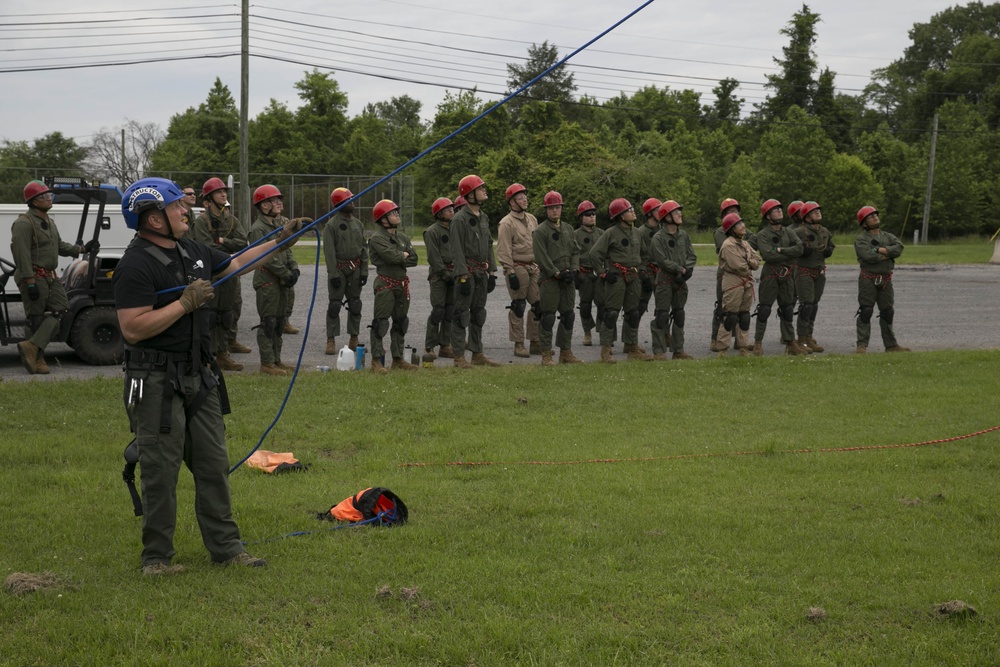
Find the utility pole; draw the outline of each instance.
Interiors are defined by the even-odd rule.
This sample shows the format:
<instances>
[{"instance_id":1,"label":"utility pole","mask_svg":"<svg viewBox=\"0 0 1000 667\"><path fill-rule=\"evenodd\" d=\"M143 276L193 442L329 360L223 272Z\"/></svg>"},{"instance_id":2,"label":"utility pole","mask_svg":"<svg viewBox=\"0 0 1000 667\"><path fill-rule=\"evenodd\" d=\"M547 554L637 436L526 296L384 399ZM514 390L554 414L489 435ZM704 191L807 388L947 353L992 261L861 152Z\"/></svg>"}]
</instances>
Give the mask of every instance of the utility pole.
<instances>
[{"instance_id":1,"label":"utility pole","mask_svg":"<svg viewBox=\"0 0 1000 667\"><path fill-rule=\"evenodd\" d=\"M938 125L939 117L936 112L933 118L932 136L931 137L929 164L922 225L922 243L927 246L928 240L928 228L931 206L935 157L938 132Z\"/></svg>"},{"instance_id":2,"label":"utility pole","mask_svg":"<svg viewBox=\"0 0 1000 667\"><path fill-rule=\"evenodd\" d=\"M249 58L249 0L242 0L241 5L241 90L240 94L239 181L239 208L240 220L247 229L250 225L250 201L249 178L248 138Z\"/></svg>"}]
</instances>

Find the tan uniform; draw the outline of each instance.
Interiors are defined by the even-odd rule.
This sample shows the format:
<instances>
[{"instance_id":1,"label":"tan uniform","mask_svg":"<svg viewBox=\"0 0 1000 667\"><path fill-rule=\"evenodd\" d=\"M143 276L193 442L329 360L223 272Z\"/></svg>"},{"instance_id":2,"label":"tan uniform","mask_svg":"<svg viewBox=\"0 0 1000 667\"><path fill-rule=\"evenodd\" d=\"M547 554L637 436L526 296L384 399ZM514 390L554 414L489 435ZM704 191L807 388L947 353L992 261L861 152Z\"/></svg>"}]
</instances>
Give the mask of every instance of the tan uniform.
<instances>
[{"instance_id":1,"label":"tan uniform","mask_svg":"<svg viewBox=\"0 0 1000 667\"><path fill-rule=\"evenodd\" d=\"M535 260L532 245L532 234L538 226L537 219L530 213L512 211L499 222L496 254L498 262L502 266L505 279L512 273L516 275L519 282L518 290L510 289L508 280L508 291L512 300L509 309L509 340L516 343L523 343L526 337L533 342L539 341L538 322L533 313L527 316L527 327L525 327L525 308L539 301L539 270Z\"/></svg>"},{"instance_id":2,"label":"tan uniform","mask_svg":"<svg viewBox=\"0 0 1000 667\"><path fill-rule=\"evenodd\" d=\"M722 274L722 303L724 314L717 335L719 346L724 349L728 348L731 337L735 330L737 348L744 349L749 347L748 333L751 320L750 313L754 299L754 280L752 272L760 267L759 258L749 242L731 236L722 244L719 255L719 269Z\"/></svg>"}]
</instances>

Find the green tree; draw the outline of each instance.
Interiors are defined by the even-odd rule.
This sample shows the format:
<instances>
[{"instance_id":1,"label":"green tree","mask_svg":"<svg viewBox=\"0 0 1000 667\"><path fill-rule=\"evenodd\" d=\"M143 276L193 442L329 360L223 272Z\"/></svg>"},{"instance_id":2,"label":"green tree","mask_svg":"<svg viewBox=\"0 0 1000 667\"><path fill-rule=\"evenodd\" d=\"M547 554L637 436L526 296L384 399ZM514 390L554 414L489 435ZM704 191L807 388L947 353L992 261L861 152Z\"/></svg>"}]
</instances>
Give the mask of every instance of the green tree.
<instances>
[{"instance_id":1,"label":"green tree","mask_svg":"<svg viewBox=\"0 0 1000 667\"><path fill-rule=\"evenodd\" d=\"M752 158L745 153L741 153L732 165L721 188L719 202L715 203L714 209L704 214L703 226L716 227L720 224L719 213L719 203L726 198L733 198L740 202L743 215L747 222L748 229L754 231L759 227L757 223L759 216L755 215L757 208L763 200L762 192L766 192L762 186L761 175Z\"/></svg>"},{"instance_id":2,"label":"green tree","mask_svg":"<svg viewBox=\"0 0 1000 667\"><path fill-rule=\"evenodd\" d=\"M919 206L923 199L923 186L922 179L926 174L926 156L921 154L918 148L908 144L892 134L887 123L882 122L876 131L863 133L858 142L858 156L870 167L884 194L880 215L887 229L901 230L911 221L919 217Z\"/></svg>"},{"instance_id":3,"label":"green tree","mask_svg":"<svg viewBox=\"0 0 1000 667\"><path fill-rule=\"evenodd\" d=\"M9 202L21 202L23 186L29 181L42 178L46 176L83 176L83 162L87 155L87 149L78 145L75 140L57 131L33 140L30 144L26 141L15 141L3 140L0 149L0 201Z\"/></svg>"},{"instance_id":4,"label":"green tree","mask_svg":"<svg viewBox=\"0 0 1000 667\"><path fill-rule=\"evenodd\" d=\"M814 47L817 36L816 26L820 20L820 15L811 11L807 5L803 4L802 9L794 14L791 20L779 32L789 38L789 44L782 48L784 58L773 58L774 62L782 71L778 74L768 74L765 86L775 92L762 105L763 116L767 119L782 118L793 105L809 110L817 84L814 78L817 64Z\"/></svg>"},{"instance_id":5,"label":"green tree","mask_svg":"<svg viewBox=\"0 0 1000 667\"><path fill-rule=\"evenodd\" d=\"M763 136L755 156L760 173L761 194L768 198L772 197L784 202L797 199L808 200L818 200L823 190L824 172L836 151L833 141L828 137L817 119L809 116L799 107L793 106L788 111L784 120L776 121Z\"/></svg>"},{"instance_id":6,"label":"green tree","mask_svg":"<svg viewBox=\"0 0 1000 667\"><path fill-rule=\"evenodd\" d=\"M746 99L736 97L734 92L738 87L740 82L733 78L723 78L712 91L715 96L715 101L711 107L706 107L704 111L706 117L712 126L722 126L735 124L739 121L743 103Z\"/></svg>"},{"instance_id":7,"label":"green tree","mask_svg":"<svg viewBox=\"0 0 1000 667\"><path fill-rule=\"evenodd\" d=\"M823 224L832 231L851 232L857 229L856 211L864 205L874 205L879 208L884 199L884 194L871 169L857 156L837 153L832 156L823 173L823 181L817 196L817 201L821 204L823 215Z\"/></svg>"},{"instance_id":8,"label":"green tree","mask_svg":"<svg viewBox=\"0 0 1000 667\"><path fill-rule=\"evenodd\" d=\"M564 65L558 67L534 84L523 94L511 100L508 104L511 116L516 120L519 118L522 107L534 100L563 103L572 101L576 87L573 74ZM545 40L541 45L533 44L528 48L528 57L523 65L507 64L508 80L508 91L512 93L554 65L560 60L557 47Z\"/></svg>"},{"instance_id":9,"label":"green tree","mask_svg":"<svg viewBox=\"0 0 1000 667\"><path fill-rule=\"evenodd\" d=\"M349 99L329 73L314 70L305 73L302 79L294 84L302 104L295 112L292 126L289 130L289 141L295 144L295 151L301 155L301 160L292 160L303 173L331 174L341 172L344 166L339 153L348 135L348 120L346 114ZM274 111L274 100L269 111ZM269 148L283 149L280 145ZM263 148L255 146L253 152Z\"/></svg>"},{"instance_id":10,"label":"green tree","mask_svg":"<svg viewBox=\"0 0 1000 667\"><path fill-rule=\"evenodd\" d=\"M149 157L150 170L157 173L184 171L216 174L232 172L238 164L239 113L228 87L217 77L205 101L196 108L189 108L183 112L172 116L164 140L158 144Z\"/></svg>"},{"instance_id":11,"label":"green tree","mask_svg":"<svg viewBox=\"0 0 1000 667\"><path fill-rule=\"evenodd\" d=\"M400 163L412 158L422 150L426 135L426 128L420 116L422 106L421 102L407 95L403 95L389 100L367 105L364 113L372 115L383 122L391 151Z\"/></svg>"}]
</instances>

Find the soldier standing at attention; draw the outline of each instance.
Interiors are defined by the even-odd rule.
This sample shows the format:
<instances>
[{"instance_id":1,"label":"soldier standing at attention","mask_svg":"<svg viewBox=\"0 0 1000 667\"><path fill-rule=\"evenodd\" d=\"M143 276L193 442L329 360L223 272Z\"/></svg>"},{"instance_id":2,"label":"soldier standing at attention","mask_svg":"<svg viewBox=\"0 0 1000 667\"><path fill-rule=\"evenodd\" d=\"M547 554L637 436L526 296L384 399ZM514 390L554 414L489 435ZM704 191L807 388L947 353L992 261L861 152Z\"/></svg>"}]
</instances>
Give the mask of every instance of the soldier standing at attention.
<instances>
[{"instance_id":1,"label":"soldier standing at attention","mask_svg":"<svg viewBox=\"0 0 1000 667\"><path fill-rule=\"evenodd\" d=\"M877 303L881 335L886 352L909 352L910 348L899 346L893 330L894 308L894 289L891 283L895 260L902 254L904 247L898 238L891 234L880 230L880 221L877 209L867 205L858 211L857 218L861 231L854 244L860 267L858 290L859 310L857 316L857 353L866 354L871 332L870 321Z\"/></svg>"},{"instance_id":2,"label":"soldier standing at attention","mask_svg":"<svg viewBox=\"0 0 1000 667\"><path fill-rule=\"evenodd\" d=\"M673 359L683 360L693 358L684 352L685 307L689 292L687 282L691 278L697 258L688 234L683 230L682 206L675 201L669 200L661 205L656 214L663 228L652 238L651 255L659 270L655 287L655 306L654 317L650 324L650 328L653 345L654 360L667 360L666 349L671 348Z\"/></svg>"},{"instance_id":3,"label":"soldier standing at attention","mask_svg":"<svg viewBox=\"0 0 1000 667\"><path fill-rule=\"evenodd\" d=\"M605 232L596 226L596 218L597 210L595 204L585 200L578 205L577 214L579 226L575 233L576 240L580 251L580 263L576 286L579 297L579 309L581 316L581 324L584 331L583 346L592 346L592 331L596 325L593 313L593 303L604 303L597 293L602 284L593 268L589 255L594 243ZM598 319L602 316L603 308L598 306Z\"/></svg>"},{"instance_id":4,"label":"soldier standing at attention","mask_svg":"<svg viewBox=\"0 0 1000 667\"><path fill-rule=\"evenodd\" d=\"M53 191L40 181L31 181L23 188L23 198L29 209L12 223L11 249L15 266L14 279L19 288L27 322L26 333L28 339L17 343L22 364L29 374L48 374L50 370L44 358L44 349L58 334L61 320L69 308L68 297L62 284L55 274L59 256L76 257L82 253L96 253L99 247L93 239L84 245L71 245L62 241L55 223L47 214L53 205Z\"/></svg>"},{"instance_id":5,"label":"soldier standing at attention","mask_svg":"<svg viewBox=\"0 0 1000 667\"><path fill-rule=\"evenodd\" d=\"M628 360L652 360L651 356L639 351L637 329L641 316L639 308L641 288L638 272L641 262L642 231L634 228L636 217L633 207L627 199L619 198L612 201L609 206L609 215L614 224L596 241L590 255L593 266L604 282L604 309L599 328L601 343L601 362L613 363L612 346L615 339L618 314L623 311L622 338Z\"/></svg>"},{"instance_id":6,"label":"soldier standing at attention","mask_svg":"<svg viewBox=\"0 0 1000 667\"><path fill-rule=\"evenodd\" d=\"M482 330L487 314L486 308L487 294L496 288L496 264L490 232L488 216L481 211L481 206L488 198L485 183L478 175L469 175L461 179L459 186L460 195L465 198L467 203L454 217L450 227L449 246L455 266L456 286L455 303L456 307L452 333L452 343L454 351L454 365L459 368L469 368L474 365L487 366L500 366L483 353ZM468 348L473 352L471 364L465 359L466 335L468 329Z\"/></svg>"},{"instance_id":7,"label":"soldier standing at attention","mask_svg":"<svg viewBox=\"0 0 1000 667\"><path fill-rule=\"evenodd\" d=\"M803 243L803 252L798 261L798 269L796 273L796 293L800 303L797 324L798 346L820 354L825 349L819 345L813 336L813 331L819 303L825 287L825 259L831 256L835 248L830 231L821 225L822 215L819 204L811 201L804 203L799 211L804 223L796 231Z\"/></svg>"},{"instance_id":8,"label":"soldier standing at attention","mask_svg":"<svg viewBox=\"0 0 1000 667\"><path fill-rule=\"evenodd\" d=\"M327 355L337 354L335 338L341 334L340 312L343 305L347 305L347 330L350 337L348 346L352 351L357 348L362 311L361 289L368 281L369 261L362 222L354 216L355 206L352 192L346 188L340 187L333 190L330 196L331 206L335 208L347 201L327 223L322 233L322 242L328 277L329 301L326 319L327 341L325 351Z\"/></svg>"},{"instance_id":9,"label":"soldier standing at attention","mask_svg":"<svg viewBox=\"0 0 1000 667\"><path fill-rule=\"evenodd\" d=\"M203 212L193 220L192 229L194 239L228 254L233 254L247 247L247 236L240 221L230 214L228 207L228 192L221 178L213 177L204 182L202 196ZM221 370L242 371L244 366L232 359L229 354L229 338L233 325L235 302L241 290L240 277L234 277L219 285L215 292L215 298L206 306L210 311L210 331L211 349Z\"/></svg>"},{"instance_id":10,"label":"soldier standing at attention","mask_svg":"<svg viewBox=\"0 0 1000 667\"><path fill-rule=\"evenodd\" d=\"M723 273L723 317L717 337L720 349L719 356L726 356L730 337L735 331L736 347L744 357L750 353L748 334L751 318L750 310L753 304L753 271L760 267L756 252L745 238L746 232L745 224L737 213L729 213L723 220L723 228L727 235L719 254L719 265Z\"/></svg>"},{"instance_id":11,"label":"soldier standing at attention","mask_svg":"<svg viewBox=\"0 0 1000 667\"><path fill-rule=\"evenodd\" d=\"M541 278L539 307L541 360L543 366L555 365L553 358L552 336L557 312L559 317L559 327L556 336L556 344L560 350L558 364L583 363L571 352L572 333L575 316L576 291L575 284L579 269L580 252L572 229L561 227L561 216L563 200L559 192L551 191L544 196L543 202L546 212L546 220L537 227L532 234L533 254L538 264Z\"/></svg>"},{"instance_id":12,"label":"soldier standing at attention","mask_svg":"<svg viewBox=\"0 0 1000 667\"><path fill-rule=\"evenodd\" d=\"M511 301L508 308L509 338L514 344L514 356L527 358L532 353L539 354L539 324L533 312L524 321L528 304L535 305L539 299L539 271L532 249L532 234L539 224L535 216L527 212L528 202L525 186L515 183L508 187L505 194L510 211L499 223L496 256L506 278ZM524 344L526 336L532 349L526 348Z\"/></svg>"},{"instance_id":13,"label":"soldier standing at attention","mask_svg":"<svg viewBox=\"0 0 1000 667\"><path fill-rule=\"evenodd\" d=\"M417 366L404 359L404 338L409 326L408 313L410 301L408 267L417 266L418 258L409 238L398 229L401 222L398 205L389 200L380 200L373 209L373 219L379 228L369 241L370 257L378 272L373 284L375 299L371 330L372 372L387 373L381 361L385 351L383 341L384 335L390 331L390 316L392 320L390 350L393 370L417 370Z\"/></svg>"},{"instance_id":14,"label":"soldier standing at attention","mask_svg":"<svg viewBox=\"0 0 1000 667\"><path fill-rule=\"evenodd\" d=\"M786 354L793 355L807 354L796 342L794 324L795 291L794 286L795 259L802 254L803 248L801 240L795 232L783 226L783 213L781 203L775 199L769 199L760 207L764 225L756 235L758 251L765 263L760 275L759 298L753 355L763 356L763 341L773 304L777 299L781 338Z\"/></svg>"},{"instance_id":15,"label":"soldier standing at attention","mask_svg":"<svg viewBox=\"0 0 1000 667\"><path fill-rule=\"evenodd\" d=\"M435 221L423 234L428 264L428 277L430 292L431 311L427 324L422 362L429 364L435 360L434 348L438 347L438 356L442 358L454 358L451 343L451 330L455 312L454 275L454 267L449 246L449 237L450 225L455 213L452 203L448 198L441 197L434 201L431 208Z\"/></svg>"}]
</instances>

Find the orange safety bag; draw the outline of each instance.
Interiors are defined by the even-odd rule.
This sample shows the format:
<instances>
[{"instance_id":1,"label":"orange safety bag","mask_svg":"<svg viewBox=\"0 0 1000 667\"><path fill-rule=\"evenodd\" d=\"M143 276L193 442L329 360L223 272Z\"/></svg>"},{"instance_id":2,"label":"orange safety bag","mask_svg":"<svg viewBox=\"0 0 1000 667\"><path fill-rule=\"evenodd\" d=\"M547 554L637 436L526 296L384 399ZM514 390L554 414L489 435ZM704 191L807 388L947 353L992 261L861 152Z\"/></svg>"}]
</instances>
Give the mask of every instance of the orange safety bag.
<instances>
[{"instance_id":1,"label":"orange safety bag","mask_svg":"<svg viewBox=\"0 0 1000 667\"><path fill-rule=\"evenodd\" d=\"M260 469L268 473L283 472L293 470L297 471L306 469L304 465L289 452L283 453L277 453L265 450L257 450L246 460L246 464L252 468Z\"/></svg>"},{"instance_id":2,"label":"orange safety bag","mask_svg":"<svg viewBox=\"0 0 1000 667\"><path fill-rule=\"evenodd\" d=\"M378 525L389 525L406 523L408 519L408 509L401 499L388 489L380 487L369 487L333 506L326 512L318 514L318 518L331 521L339 520L353 523L368 522Z\"/></svg>"}]
</instances>

